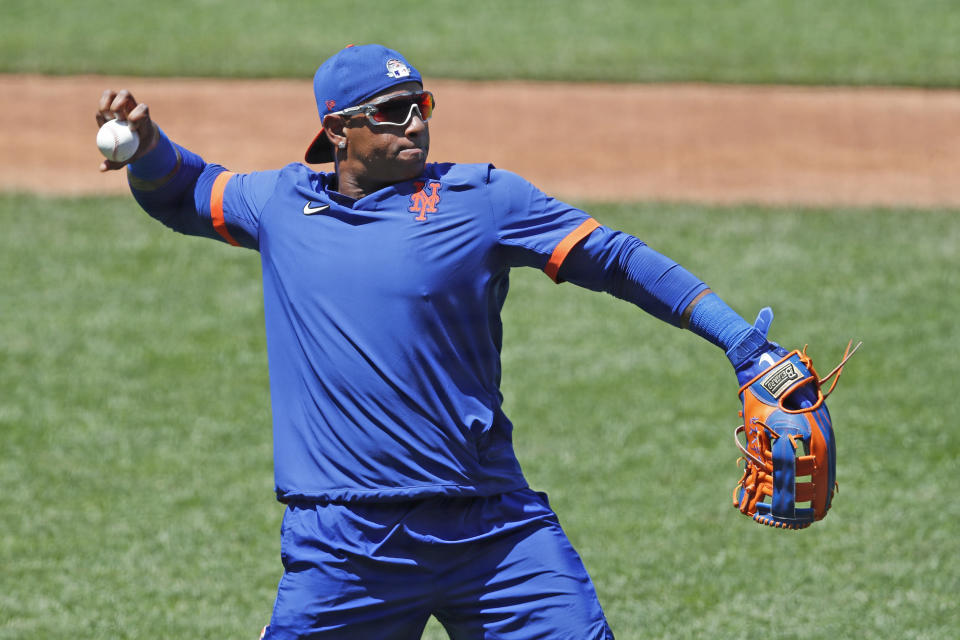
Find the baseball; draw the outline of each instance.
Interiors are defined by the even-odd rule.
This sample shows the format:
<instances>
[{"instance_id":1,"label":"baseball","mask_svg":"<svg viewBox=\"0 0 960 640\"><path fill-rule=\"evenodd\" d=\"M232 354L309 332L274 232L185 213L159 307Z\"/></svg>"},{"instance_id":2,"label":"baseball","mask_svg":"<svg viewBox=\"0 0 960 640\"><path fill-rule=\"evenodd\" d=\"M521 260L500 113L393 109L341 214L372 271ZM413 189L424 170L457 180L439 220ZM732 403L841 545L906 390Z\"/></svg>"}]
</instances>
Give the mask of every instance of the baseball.
<instances>
[{"instance_id":1,"label":"baseball","mask_svg":"<svg viewBox=\"0 0 960 640\"><path fill-rule=\"evenodd\" d=\"M124 162L135 154L139 146L139 138L137 133L131 129L126 121L109 120L99 130L97 136L97 145L102 154L108 159L115 162Z\"/></svg>"}]
</instances>

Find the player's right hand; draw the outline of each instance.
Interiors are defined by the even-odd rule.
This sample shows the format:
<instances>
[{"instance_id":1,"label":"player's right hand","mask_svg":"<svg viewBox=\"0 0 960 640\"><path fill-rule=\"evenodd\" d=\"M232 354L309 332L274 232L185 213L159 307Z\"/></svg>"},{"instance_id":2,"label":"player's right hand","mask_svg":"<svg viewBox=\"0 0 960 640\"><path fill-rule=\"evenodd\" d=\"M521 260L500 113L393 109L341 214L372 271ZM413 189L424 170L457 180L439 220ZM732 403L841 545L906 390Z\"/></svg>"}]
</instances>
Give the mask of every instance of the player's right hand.
<instances>
[{"instance_id":1,"label":"player's right hand","mask_svg":"<svg viewBox=\"0 0 960 640\"><path fill-rule=\"evenodd\" d=\"M159 139L159 129L151 119L148 106L144 103L138 103L128 90L113 91L108 89L101 96L96 118L98 128L109 120L118 119L127 121L133 130L137 132L140 142L137 152L125 162L116 162L105 159L101 162L99 169L102 172L119 169L140 158L155 147Z\"/></svg>"}]
</instances>

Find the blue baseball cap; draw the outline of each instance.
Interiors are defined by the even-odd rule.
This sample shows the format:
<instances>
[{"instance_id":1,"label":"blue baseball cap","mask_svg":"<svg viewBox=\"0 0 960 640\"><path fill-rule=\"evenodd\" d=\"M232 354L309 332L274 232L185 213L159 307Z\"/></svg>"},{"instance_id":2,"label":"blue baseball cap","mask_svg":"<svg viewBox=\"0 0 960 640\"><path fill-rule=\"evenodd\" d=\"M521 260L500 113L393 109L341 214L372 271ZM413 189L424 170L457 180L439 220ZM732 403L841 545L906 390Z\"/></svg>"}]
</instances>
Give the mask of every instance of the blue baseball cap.
<instances>
[{"instance_id":1,"label":"blue baseball cap","mask_svg":"<svg viewBox=\"0 0 960 640\"><path fill-rule=\"evenodd\" d=\"M399 52L377 44L357 46L350 45L325 61L317 70L314 77L314 90L320 121L328 114L363 103L367 99L395 85L413 81L422 84L422 78L418 70L408 63ZM334 153L332 147L322 128L306 151L305 160L309 163L325 163L334 161Z\"/></svg>"}]
</instances>

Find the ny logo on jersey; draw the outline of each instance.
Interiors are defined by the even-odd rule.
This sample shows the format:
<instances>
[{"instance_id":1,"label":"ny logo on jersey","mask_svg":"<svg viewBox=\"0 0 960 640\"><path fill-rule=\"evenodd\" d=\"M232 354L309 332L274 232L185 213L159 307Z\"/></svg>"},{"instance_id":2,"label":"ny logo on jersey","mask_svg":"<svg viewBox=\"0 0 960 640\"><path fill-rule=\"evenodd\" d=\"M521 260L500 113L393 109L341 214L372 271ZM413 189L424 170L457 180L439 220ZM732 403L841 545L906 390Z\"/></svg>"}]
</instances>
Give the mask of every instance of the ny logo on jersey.
<instances>
[{"instance_id":1,"label":"ny logo on jersey","mask_svg":"<svg viewBox=\"0 0 960 640\"><path fill-rule=\"evenodd\" d=\"M408 210L418 214L414 219L418 221L426 221L426 213L433 213L437 211L437 204L440 200L439 190L441 185L437 182L432 182L429 184L430 192L429 196L425 189L426 183L417 181L414 185L417 190L410 197L412 203Z\"/></svg>"}]
</instances>

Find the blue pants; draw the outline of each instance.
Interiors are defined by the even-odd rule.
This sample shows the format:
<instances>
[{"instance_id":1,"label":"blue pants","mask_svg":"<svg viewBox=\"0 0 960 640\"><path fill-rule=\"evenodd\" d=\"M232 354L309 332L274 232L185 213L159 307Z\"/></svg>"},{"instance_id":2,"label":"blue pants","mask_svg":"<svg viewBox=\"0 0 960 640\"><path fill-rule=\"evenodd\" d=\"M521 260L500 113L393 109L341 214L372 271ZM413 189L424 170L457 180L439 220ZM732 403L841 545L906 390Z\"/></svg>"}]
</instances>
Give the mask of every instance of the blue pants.
<instances>
[{"instance_id":1,"label":"blue pants","mask_svg":"<svg viewBox=\"0 0 960 640\"><path fill-rule=\"evenodd\" d=\"M282 524L282 558L285 570L265 639L419 640L430 615L436 616L454 640L613 640L589 576L549 507L545 495L526 489L491 497L431 499L400 503L289 505Z\"/></svg>"}]
</instances>

